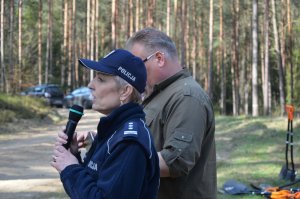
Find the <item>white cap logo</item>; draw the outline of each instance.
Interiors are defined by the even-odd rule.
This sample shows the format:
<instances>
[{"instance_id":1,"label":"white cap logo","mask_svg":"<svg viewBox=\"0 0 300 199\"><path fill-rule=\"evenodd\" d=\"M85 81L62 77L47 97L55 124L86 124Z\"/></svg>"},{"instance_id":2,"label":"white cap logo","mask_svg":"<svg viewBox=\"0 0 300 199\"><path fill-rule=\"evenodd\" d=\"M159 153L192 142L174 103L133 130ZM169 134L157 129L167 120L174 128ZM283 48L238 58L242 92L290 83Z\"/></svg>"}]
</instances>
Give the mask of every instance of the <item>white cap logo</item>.
<instances>
[{"instance_id":1,"label":"white cap logo","mask_svg":"<svg viewBox=\"0 0 300 199\"><path fill-rule=\"evenodd\" d=\"M124 75L134 82L135 82L136 78L136 77L129 72L121 66L118 67L118 71L119 71Z\"/></svg>"}]
</instances>

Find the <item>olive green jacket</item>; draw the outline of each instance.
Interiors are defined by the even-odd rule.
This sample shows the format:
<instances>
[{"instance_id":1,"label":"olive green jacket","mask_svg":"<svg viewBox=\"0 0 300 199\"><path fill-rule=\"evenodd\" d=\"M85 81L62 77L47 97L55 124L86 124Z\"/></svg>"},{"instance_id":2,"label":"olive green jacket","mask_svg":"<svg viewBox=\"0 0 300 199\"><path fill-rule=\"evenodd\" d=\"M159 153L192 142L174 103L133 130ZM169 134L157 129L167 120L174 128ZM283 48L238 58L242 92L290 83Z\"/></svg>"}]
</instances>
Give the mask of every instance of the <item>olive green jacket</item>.
<instances>
[{"instance_id":1,"label":"olive green jacket","mask_svg":"<svg viewBox=\"0 0 300 199\"><path fill-rule=\"evenodd\" d=\"M156 150L161 152L162 156L169 168L171 177L161 178L158 199L216 199L216 161L215 138L215 125L214 114L212 104L208 96L198 83L194 80L186 69L185 69L154 87L153 92L149 97L144 100L143 104L146 115L146 123L150 128L153 135Z\"/></svg>"}]
</instances>

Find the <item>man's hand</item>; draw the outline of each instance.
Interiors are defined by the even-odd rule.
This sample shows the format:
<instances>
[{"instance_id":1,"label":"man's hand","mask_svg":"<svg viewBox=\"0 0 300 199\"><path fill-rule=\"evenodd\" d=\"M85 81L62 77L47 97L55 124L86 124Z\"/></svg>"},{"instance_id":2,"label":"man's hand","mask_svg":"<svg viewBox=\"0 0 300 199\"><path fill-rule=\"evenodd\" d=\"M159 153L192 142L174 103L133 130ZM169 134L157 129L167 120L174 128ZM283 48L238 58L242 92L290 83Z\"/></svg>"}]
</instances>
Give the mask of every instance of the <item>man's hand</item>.
<instances>
[{"instance_id":1,"label":"man's hand","mask_svg":"<svg viewBox=\"0 0 300 199\"><path fill-rule=\"evenodd\" d=\"M160 152L158 152L159 161L160 173L160 177L170 177L169 167L167 165Z\"/></svg>"}]
</instances>

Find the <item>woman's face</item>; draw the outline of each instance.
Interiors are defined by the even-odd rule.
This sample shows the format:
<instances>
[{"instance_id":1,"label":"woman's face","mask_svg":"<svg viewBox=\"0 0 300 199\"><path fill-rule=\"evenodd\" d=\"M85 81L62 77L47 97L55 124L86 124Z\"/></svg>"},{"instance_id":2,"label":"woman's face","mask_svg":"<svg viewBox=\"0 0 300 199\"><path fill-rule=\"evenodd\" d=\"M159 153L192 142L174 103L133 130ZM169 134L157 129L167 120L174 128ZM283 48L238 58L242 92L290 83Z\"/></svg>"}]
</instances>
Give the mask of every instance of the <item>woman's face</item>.
<instances>
[{"instance_id":1,"label":"woman's face","mask_svg":"<svg viewBox=\"0 0 300 199\"><path fill-rule=\"evenodd\" d=\"M101 113L107 115L120 106L120 89L119 89L117 84L113 77L113 76L102 74L104 73L97 73L97 74L93 80L88 84L88 87L92 90L93 102L92 109Z\"/></svg>"}]
</instances>

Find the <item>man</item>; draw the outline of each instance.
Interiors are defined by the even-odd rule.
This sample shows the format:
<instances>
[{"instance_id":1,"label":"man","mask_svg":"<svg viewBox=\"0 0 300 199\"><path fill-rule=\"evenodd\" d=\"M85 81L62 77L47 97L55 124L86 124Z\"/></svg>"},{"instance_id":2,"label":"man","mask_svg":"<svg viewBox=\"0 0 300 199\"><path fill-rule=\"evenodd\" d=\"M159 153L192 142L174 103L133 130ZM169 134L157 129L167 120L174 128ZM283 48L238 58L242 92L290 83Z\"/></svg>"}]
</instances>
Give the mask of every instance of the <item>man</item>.
<instances>
[{"instance_id":1,"label":"man","mask_svg":"<svg viewBox=\"0 0 300 199\"><path fill-rule=\"evenodd\" d=\"M146 115L146 123L150 128L154 138L155 146L158 152L161 178L158 198L163 199L216 199L216 157L214 131L215 133L215 124L212 104L208 96L198 83L192 78L187 69L182 68L179 62L176 48L173 42L167 35L160 31L152 28L146 28L134 34L126 43L126 49L142 59L146 65L147 73L147 89L143 104Z\"/></svg>"}]
</instances>

